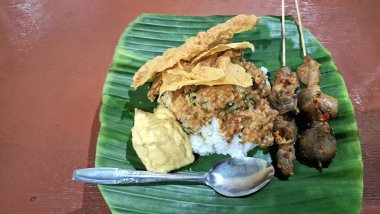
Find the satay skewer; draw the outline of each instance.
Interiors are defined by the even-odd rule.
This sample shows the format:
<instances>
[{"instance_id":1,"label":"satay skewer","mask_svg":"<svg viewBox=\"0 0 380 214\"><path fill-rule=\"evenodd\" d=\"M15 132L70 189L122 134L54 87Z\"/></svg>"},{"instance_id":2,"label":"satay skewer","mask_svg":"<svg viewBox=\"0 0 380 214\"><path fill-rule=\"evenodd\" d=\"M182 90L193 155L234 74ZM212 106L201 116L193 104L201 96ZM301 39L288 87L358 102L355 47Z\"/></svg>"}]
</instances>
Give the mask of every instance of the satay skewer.
<instances>
[{"instance_id":1,"label":"satay skewer","mask_svg":"<svg viewBox=\"0 0 380 214\"><path fill-rule=\"evenodd\" d=\"M282 66L285 67L286 65L286 45L285 22L285 7L284 0L282 0L282 17L281 22L282 20L282 26L281 30L282 34Z\"/></svg>"},{"instance_id":2,"label":"satay skewer","mask_svg":"<svg viewBox=\"0 0 380 214\"><path fill-rule=\"evenodd\" d=\"M303 90L299 96L298 102L301 110L304 111L310 120L325 121L331 118L336 118L338 111L338 105L337 100L333 97L326 94L322 93L319 86L320 78L320 64L307 55L306 47L305 46L303 30L299 5L298 0L295 0L296 9L298 18L298 25L300 34L301 46L304 58L304 63L298 67L297 72L298 79L308 87Z\"/></svg>"},{"instance_id":3,"label":"satay skewer","mask_svg":"<svg viewBox=\"0 0 380 214\"><path fill-rule=\"evenodd\" d=\"M298 25L300 34L302 53L303 51L304 62L297 70L297 75L300 81L307 85L307 88L300 93L298 102L301 110L306 113L311 123L309 129L308 129L301 133L299 144L301 157L314 164L320 169L327 166L335 156L337 148L336 140L332 129L327 121L331 118L335 118L338 113L338 105L337 100L333 97L322 93L319 86L320 78L320 66L316 61L309 57L307 55L305 44L302 24L298 0L295 0L296 9L298 18Z\"/></svg>"},{"instance_id":4,"label":"satay skewer","mask_svg":"<svg viewBox=\"0 0 380 214\"><path fill-rule=\"evenodd\" d=\"M295 161L295 150L294 146L296 140L297 128L295 124L294 115L298 113L297 102L297 96L295 92L299 86L296 74L292 72L290 68L286 67L286 53L285 8L284 0L282 0L282 26L281 30L282 36L282 66L277 71L274 82L273 81L271 92L269 96L269 101L272 107L278 111L279 115L276 120L274 126L274 134L275 141L278 146L278 149L276 155L276 171L282 178L286 178L294 174L293 162Z\"/></svg>"},{"instance_id":5,"label":"satay skewer","mask_svg":"<svg viewBox=\"0 0 380 214\"><path fill-rule=\"evenodd\" d=\"M299 29L301 40L301 44L303 55L303 57L306 57L307 54L306 53L305 43L304 39L302 23L301 18L299 7L298 0L295 0L297 15L298 19L298 23Z\"/></svg>"}]
</instances>

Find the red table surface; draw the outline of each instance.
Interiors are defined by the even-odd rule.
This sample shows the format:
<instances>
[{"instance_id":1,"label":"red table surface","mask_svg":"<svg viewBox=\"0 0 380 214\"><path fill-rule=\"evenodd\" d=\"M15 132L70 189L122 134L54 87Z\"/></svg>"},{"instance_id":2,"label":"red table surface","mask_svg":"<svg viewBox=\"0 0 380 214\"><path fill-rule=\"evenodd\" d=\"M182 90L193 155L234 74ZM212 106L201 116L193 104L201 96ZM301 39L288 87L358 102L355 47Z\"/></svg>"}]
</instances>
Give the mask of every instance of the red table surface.
<instances>
[{"instance_id":1,"label":"red table surface","mask_svg":"<svg viewBox=\"0 0 380 214\"><path fill-rule=\"evenodd\" d=\"M231 15L240 13L262 15L281 15L280 1L215 0L209 1L192 0L186 1L137 1L115 0L111 1L91 0L1 0L0 5L0 166L1 173L0 182L0 213L108 213L109 209L96 186L71 182L72 169L94 166L96 140L99 128L98 115L103 84L119 37L128 23L143 13L157 13L191 15ZM380 1L358 0L351 1L323 0L300 1L304 24L331 53L346 82L355 110L359 128L364 166L364 188L362 213L380 213L380 145L377 141L380 137L380 60L380 18L379 14ZM288 0L287 14L295 15L294 1Z\"/></svg>"}]
</instances>

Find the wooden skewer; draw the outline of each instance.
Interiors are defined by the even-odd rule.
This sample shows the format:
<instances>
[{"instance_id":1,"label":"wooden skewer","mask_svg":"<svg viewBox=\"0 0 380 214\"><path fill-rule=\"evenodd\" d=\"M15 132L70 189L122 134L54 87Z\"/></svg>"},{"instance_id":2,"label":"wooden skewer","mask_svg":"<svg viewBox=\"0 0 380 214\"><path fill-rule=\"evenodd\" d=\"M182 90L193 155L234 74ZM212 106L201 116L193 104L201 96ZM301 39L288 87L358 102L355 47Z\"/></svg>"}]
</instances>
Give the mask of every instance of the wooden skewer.
<instances>
[{"instance_id":1,"label":"wooden skewer","mask_svg":"<svg viewBox=\"0 0 380 214\"><path fill-rule=\"evenodd\" d=\"M303 53L303 57L306 57L306 51L304 39L303 30L301 19L301 15L300 14L298 0L295 0L296 8L298 19L299 30L301 38L301 44Z\"/></svg>"},{"instance_id":2,"label":"wooden skewer","mask_svg":"<svg viewBox=\"0 0 380 214\"><path fill-rule=\"evenodd\" d=\"M286 65L286 51L285 34L285 7L284 0L282 0L282 66L285 67Z\"/></svg>"}]
</instances>

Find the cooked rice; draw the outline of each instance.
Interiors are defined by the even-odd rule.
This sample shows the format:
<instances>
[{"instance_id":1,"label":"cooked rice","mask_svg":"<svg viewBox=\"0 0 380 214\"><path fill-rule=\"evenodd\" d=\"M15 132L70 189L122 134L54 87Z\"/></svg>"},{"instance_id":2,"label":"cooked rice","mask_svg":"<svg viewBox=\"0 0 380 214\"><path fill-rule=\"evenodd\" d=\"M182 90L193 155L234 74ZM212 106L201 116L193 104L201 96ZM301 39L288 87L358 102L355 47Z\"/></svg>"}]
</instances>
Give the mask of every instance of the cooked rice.
<instances>
[{"instance_id":1,"label":"cooked rice","mask_svg":"<svg viewBox=\"0 0 380 214\"><path fill-rule=\"evenodd\" d=\"M198 132L194 134L190 134L190 143L191 141L193 151L199 155L203 156L215 153L218 154L229 155L235 158L243 157L247 156L247 152L252 149L258 145L251 143L240 143L240 139L238 135L234 135L233 139L229 144L220 133L219 124L217 118L213 117L211 122L203 126Z\"/></svg>"}]
</instances>

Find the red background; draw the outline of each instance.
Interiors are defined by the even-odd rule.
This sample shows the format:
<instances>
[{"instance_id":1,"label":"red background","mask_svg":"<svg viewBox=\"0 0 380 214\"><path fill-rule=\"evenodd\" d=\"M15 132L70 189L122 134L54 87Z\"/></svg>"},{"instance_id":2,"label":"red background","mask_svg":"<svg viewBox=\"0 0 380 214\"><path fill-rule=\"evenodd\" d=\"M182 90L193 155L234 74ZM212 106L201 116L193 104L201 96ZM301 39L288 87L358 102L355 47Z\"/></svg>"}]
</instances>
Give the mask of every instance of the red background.
<instances>
[{"instance_id":1,"label":"red background","mask_svg":"<svg viewBox=\"0 0 380 214\"><path fill-rule=\"evenodd\" d=\"M123 30L131 21L142 13L157 13L195 15L237 14L241 13L261 15L280 15L280 1L270 0L213 0L205 1L195 0L181 1L167 0L163 1L89 0L0 0L0 173L0 213L107 213L109 210L96 186L71 182L72 169L93 166L97 134L99 129L98 112L104 80L113 55L114 49ZM363 213L380 213L380 145L377 141L380 137L380 65L378 57L380 56L380 18L379 14L380 1L358 0L349 1L327 0L304 0L301 4L304 25L312 32L331 53L346 82L356 113L360 134L364 167L364 178ZM295 15L294 1L288 0L287 15Z\"/></svg>"}]
</instances>

